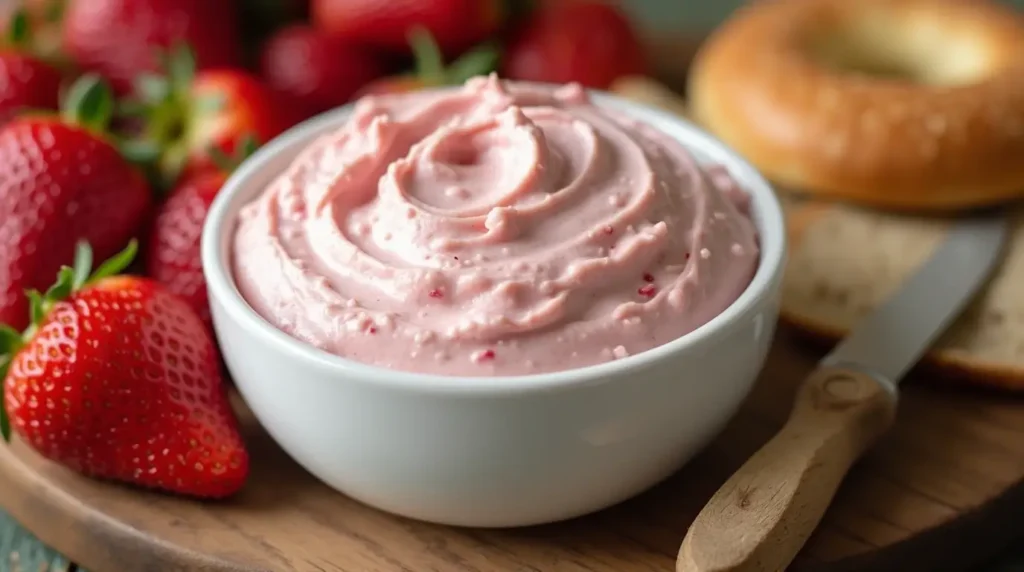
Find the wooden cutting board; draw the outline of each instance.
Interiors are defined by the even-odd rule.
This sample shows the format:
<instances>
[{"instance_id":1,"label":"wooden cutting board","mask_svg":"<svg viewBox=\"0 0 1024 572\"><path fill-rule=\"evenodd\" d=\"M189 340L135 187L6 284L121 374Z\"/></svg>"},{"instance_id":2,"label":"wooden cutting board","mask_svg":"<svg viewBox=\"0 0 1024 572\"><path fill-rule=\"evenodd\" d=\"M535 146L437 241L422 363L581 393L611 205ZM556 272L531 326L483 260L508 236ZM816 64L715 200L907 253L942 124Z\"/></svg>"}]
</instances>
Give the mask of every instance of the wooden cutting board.
<instances>
[{"instance_id":1,"label":"wooden cutting board","mask_svg":"<svg viewBox=\"0 0 1024 572\"><path fill-rule=\"evenodd\" d=\"M560 524L513 530L468 530L425 524L386 515L330 491L289 460L241 407L253 456L252 481L240 496L227 503L205 504L93 481L46 462L19 443L0 448L0 504L40 538L92 572L365 571L500 571L637 572L672 571L676 549L689 523L717 486L782 423L798 381L817 357L783 328L755 391L726 431L695 460L657 488L603 512ZM1019 518L1024 512L1024 401L1005 396L936 386L918 377L905 389L895 429L855 468L793 569L813 571L853 571L962 570L995 554L1019 534Z\"/></svg>"}]
</instances>

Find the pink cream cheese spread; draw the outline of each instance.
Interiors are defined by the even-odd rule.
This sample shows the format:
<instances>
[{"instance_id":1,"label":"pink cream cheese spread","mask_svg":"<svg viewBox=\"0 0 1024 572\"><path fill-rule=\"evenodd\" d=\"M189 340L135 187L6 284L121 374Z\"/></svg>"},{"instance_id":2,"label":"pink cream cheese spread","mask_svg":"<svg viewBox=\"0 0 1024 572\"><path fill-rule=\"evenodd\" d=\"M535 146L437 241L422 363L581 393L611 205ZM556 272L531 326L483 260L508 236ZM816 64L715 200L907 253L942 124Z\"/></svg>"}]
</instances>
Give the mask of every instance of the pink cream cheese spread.
<instances>
[{"instance_id":1,"label":"pink cream cheese spread","mask_svg":"<svg viewBox=\"0 0 1024 572\"><path fill-rule=\"evenodd\" d=\"M578 368L643 352L689 333L727 308L751 282L759 256L755 229L747 213L746 196L722 170L702 168L679 142L651 126L594 104L579 86L552 87L503 81L493 77L472 79L459 88L363 98L344 127L317 139L254 201L241 210L232 248L236 286L253 309L277 328L320 349L366 364L395 370L461 376L520 375Z\"/></svg>"}]
</instances>

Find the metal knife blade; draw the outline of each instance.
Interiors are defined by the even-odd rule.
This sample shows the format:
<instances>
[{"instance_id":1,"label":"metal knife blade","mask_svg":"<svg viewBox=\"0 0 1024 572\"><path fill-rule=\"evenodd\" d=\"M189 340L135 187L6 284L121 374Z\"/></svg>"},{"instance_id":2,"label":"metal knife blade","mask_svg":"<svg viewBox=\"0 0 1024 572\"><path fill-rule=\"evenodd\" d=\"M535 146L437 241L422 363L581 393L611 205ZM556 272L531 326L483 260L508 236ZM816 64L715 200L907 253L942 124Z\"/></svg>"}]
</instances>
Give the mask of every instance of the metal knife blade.
<instances>
[{"instance_id":1,"label":"metal knife blade","mask_svg":"<svg viewBox=\"0 0 1024 572\"><path fill-rule=\"evenodd\" d=\"M857 325L820 363L826 366L852 366L897 384L972 299L1000 260L1009 226L1008 215L998 214L967 219L953 224L944 240L927 261L892 295Z\"/></svg>"},{"instance_id":2,"label":"metal knife blade","mask_svg":"<svg viewBox=\"0 0 1024 572\"><path fill-rule=\"evenodd\" d=\"M902 377L970 301L999 261L1010 222L1007 214L954 222L941 244L911 278L858 325L803 381L788 419L780 431L740 467L711 498L690 527L678 552L676 572L756 572L786 569L822 519L827 508L850 467L896 420L898 384Z\"/></svg>"}]
</instances>

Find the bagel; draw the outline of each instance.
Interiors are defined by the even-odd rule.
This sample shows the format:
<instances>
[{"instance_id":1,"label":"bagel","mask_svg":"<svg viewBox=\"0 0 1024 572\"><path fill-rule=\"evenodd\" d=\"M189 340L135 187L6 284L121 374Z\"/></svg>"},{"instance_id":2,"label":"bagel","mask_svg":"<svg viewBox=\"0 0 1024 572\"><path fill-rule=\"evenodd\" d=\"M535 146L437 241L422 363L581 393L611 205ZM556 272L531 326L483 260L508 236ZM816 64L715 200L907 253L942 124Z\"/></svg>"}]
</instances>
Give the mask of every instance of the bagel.
<instances>
[{"instance_id":1,"label":"bagel","mask_svg":"<svg viewBox=\"0 0 1024 572\"><path fill-rule=\"evenodd\" d=\"M709 36L696 55L688 77L688 93L695 118L759 168L768 178L785 189L874 207L897 210L948 211L994 205L1024 196L1024 14L983 0L760 0L744 6Z\"/></svg>"}]
</instances>

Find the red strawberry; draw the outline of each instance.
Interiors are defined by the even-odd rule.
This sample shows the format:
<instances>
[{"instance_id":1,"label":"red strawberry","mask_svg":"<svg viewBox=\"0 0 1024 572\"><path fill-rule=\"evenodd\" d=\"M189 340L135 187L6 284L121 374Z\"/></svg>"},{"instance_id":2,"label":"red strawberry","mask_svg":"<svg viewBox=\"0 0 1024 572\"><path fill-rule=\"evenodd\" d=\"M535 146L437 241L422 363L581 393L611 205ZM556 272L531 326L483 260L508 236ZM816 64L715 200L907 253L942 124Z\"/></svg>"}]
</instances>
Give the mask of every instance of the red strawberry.
<instances>
[{"instance_id":1,"label":"red strawberry","mask_svg":"<svg viewBox=\"0 0 1024 572\"><path fill-rule=\"evenodd\" d=\"M403 51L408 49L407 36L414 27L422 26L432 33L445 53L454 54L486 39L499 29L506 15L504 0L343 0L311 0L311 17L316 26L334 35L382 50Z\"/></svg>"},{"instance_id":2,"label":"red strawberry","mask_svg":"<svg viewBox=\"0 0 1024 572\"><path fill-rule=\"evenodd\" d=\"M23 291L29 288L41 288L50 282L59 268L73 259L76 241L82 239L91 242L98 256L109 257L123 247L139 228L151 204L151 192L141 171L124 159L104 131L112 111L113 104L109 88L95 75L85 75L70 88L62 115L28 115L17 118L0 128L0 244L5 245L0 250L0 322L20 328L26 325L29 314Z\"/></svg>"},{"instance_id":3,"label":"red strawberry","mask_svg":"<svg viewBox=\"0 0 1024 572\"><path fill-rule=\"evenodd\" d=\"M415 72L409 74L385 77L368 83L358 92L357 97L373 94L402 93L427 88L461 84L471 77L492 72L498 63L499 55L497 50L491 43L484 43L460 56L457 60L446 66L440 49L429 32L423 28L415 28L410 32L409 40L415 59Z\"/></svg>"},{"instance_id":4,"label":"red strawberry","mask_svg":"<svg viewBox=\"0 0 1024 572\"><path fill-rule=\"evenodd\" d=\"M501 75L510 79L556 83L577 82L588 87L605 89L618 77L644 73L647 67L644 51L628 18L615 6L599 0L562 0L545 6L528 19L512 38L504 54Z\"/></svg>"},{"instance_id":5,"label":"red strawberry","mask_svg":"<svg viewBox=\"0 0 1024 572\"><path fill-rule=\"evenodd\" d=\"M287 105L282 95L271 89L255 76L242 70L216 69L197 72L190 49L181 47L171 51L165 62L166 76L147 74L138 78L135 101L126 103L126 112L142 120L142 134L132 143L149 151L159 151L157 169L160 185L169 189L182 174L212 167L210 149L216 149L221 154L233 157L236 153L236 144L249 135L263 144L297 122L301 116L294 106Z\"/></svg>"},{"instance_id":6,"label":"red strawberry","mask_svg":"<svg viewBox=\"0 0 1024 572\"><path fill-rule=\"evenodd\" d=\"M160 49L166 49L182 43L192 46L200 69L237 66L242 61L235 0L67 0L64 17L63 34L64 47L81 66L98 72L110 79L118 92L129 91L133 79L142 72L156 71L159 62L156 55Z\"/></svg>"},{"instance_id":7,"label":"red strawberry","mask_svg":"<svg viewBox=\"0 0 1024 572\"><path fill-rule=\"evenodd\" d=\"M9 439L11 426L26 443L43 456L86 475L198 497L225 497L241 489L247 477L249 460L226 394L214 343L198 317L185 302L149 278L118 275L136 254L134 240L122 253L104 263L90 276L92 254L86 242L79 246L74 268L62 267L56 284L43 295L32 292L34 324L23 336L7 326L0 329L0 376L4 377L1 427L4 439Z\"/></svg>"},{"instance_id":8,"label":"red strawberry","mask_svg":"<svg viewBox=\"0 0 1024 572\"><path fill-rule=\"evenodd\" d=\"M9 35L7 45L0 49L0 126L25 109L52 110L57 109L62 78L58 70L35 56L29 50L29 23L27 14L23 11L17 11L9 21Z\"/></svg>"},{"instance_id":9,"label":"red strawberry","mask_svg":"<svg viewBox=\"0 0 1024 572\"><path fill-rule=\"evenodd\" d=\"M355 47L346 41L304 24L298 24L282 28L264 44L261 60L261 72L263 77L272 88L291 97L295 102L303 107L304 115L308 117L346 103L365 84L385 74L385 67L374 55L361 48Z\"/></svg>"},{"instance_id":10,"label":"red strawberry","mask_svg":"<svg viewBox=\"0 0 1024 572\"><path fill-rule=\"evenodd\" d=\"M206 285L201 263L200 248L202 229L210 206L232 170L254 151L256 146L253 139L247 137L237 158L218 158L218 168L200 172L186 177L178 184L158 211L151 231L146 260L146 269L149 276L165 285L167 289L183 298L196 312L212 332Z\"/></svg>"}]
</instances>

